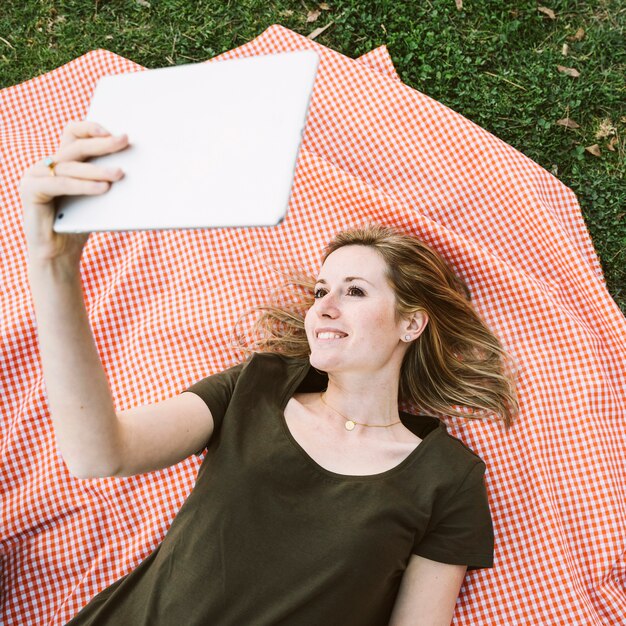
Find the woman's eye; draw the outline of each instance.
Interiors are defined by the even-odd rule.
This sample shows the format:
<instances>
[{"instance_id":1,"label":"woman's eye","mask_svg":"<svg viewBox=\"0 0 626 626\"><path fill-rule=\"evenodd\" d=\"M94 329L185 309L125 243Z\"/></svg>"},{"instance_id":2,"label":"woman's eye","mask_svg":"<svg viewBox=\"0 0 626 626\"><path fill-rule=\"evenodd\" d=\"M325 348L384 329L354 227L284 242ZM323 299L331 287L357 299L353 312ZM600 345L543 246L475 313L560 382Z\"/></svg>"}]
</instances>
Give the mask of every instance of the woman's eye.
<instances>
[{"instance_id":1,"label":"woman's eye","mask_svg":"<svg viewBox=\"0 0 626 626\"><path fill-rule=\"evenodd\" d=\"M364 296L365 294L361 288L354 286L350 286L347 290L347 294L351 296ZM318 288L314 290L314 299L318 299L327 294L327 290L323 288Z\"/></svg>"}]
</instances>

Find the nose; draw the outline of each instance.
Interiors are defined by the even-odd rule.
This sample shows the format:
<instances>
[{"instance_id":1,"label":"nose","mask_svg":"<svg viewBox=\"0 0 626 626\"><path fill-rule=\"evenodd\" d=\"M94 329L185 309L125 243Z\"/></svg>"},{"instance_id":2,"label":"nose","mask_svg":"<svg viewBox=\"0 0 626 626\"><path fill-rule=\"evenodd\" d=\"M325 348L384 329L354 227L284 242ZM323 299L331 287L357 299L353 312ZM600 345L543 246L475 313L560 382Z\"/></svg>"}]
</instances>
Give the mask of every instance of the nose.
<instances>
[{"instance_id":1,"label":"nose","mask_svg":"<svg viewBox=\"0 0 626 626\"><path fill-rule=\"evenodd\" d=\"M325 296L315 301L317 315L322 318L324 317L334 319L340 314L335 295L328 292Z\"/></svg>"}]
</instances>

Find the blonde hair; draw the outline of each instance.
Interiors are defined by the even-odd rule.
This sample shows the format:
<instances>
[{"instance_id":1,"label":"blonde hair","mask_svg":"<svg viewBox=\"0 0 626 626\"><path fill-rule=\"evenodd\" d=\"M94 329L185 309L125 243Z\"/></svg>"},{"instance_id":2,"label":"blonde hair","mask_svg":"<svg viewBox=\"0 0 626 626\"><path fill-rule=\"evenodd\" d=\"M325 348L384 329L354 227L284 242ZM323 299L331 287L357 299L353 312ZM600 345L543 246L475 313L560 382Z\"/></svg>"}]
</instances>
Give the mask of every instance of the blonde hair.
<instances>
[{"instance_id":1,"label":"blonde hair","mask_svg":"<svg viewBox=\"0 0 626 626\"><path fill-rule=\"evenodd\" d=\"M419 338L412 342L405 355L400 372L399 400L438 417L455 416L471 419L484 419L495 414L509 428L518 410L512 374L512 360L471 304L469 289L437 252L416 238L387 227L375 224L338 233L325 249L322 262L334 251L344 246L355 245L372 247L383 257L387 268L387 278L395 293L397 315L404 317L421 310L428 315L428 323ZM251 309L261 313L252 328L250 341L246 342L240 337L240 347L248 354L255 352L272 352L295 357L309 357L310 350L304 327L304 315L313 303L314 278L301 273L293 276L274 292L269 302Z\"/></svg>"}]
</instances>

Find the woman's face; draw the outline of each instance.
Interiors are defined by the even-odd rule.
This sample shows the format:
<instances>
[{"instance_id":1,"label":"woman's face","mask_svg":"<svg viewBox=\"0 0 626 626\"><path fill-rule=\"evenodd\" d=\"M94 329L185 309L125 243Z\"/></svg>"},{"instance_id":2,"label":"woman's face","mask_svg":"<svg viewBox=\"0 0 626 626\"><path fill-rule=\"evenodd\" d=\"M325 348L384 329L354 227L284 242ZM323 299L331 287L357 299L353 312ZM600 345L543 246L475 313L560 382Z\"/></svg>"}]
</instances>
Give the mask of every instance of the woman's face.
<instances>
[{"instance_id":1,"label":"woman's face","mask_svg":"<svg viewBox=\"0 0 626 626\"><path fill-rule=\"evenodd\" d=\"M359 245L352 245L339 248L328 256L321 269L315 287L315 301L305 316L305 328L311 351L310 361L313 366L325 372L367 372L378 371L392 362L399 368L408 344L401 340L407 332L407 321L396 318L395 294L385 275L386 265L381 255L371 247Z\"/></svg>"}]
</instances>

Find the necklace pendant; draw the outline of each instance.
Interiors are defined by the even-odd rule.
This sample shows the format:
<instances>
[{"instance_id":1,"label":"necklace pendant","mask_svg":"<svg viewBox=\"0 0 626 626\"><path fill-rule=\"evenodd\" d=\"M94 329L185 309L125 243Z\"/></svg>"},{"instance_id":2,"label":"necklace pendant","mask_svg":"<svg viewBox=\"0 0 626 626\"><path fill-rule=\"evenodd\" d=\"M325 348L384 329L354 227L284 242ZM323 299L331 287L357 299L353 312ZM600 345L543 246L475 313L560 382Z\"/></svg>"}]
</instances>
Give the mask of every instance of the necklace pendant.
<instances>
[{"instance_id":1,"label":"necklace pendant","mask_svg":"<svg viewBox=\"0 0 626 626\"><path fill-rule=\"evenodd\" d=\"M346 430L351 431L355 428L355 422L351 420L347 420L345 423L345 426Z\"/></svg>"}]
</instances>

